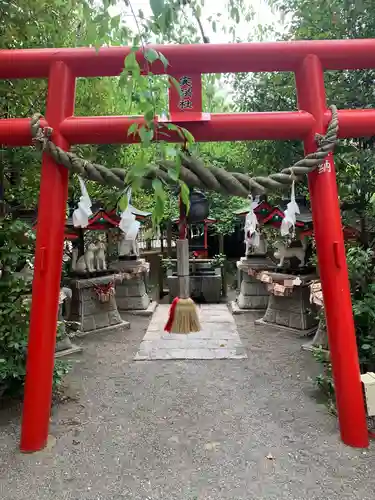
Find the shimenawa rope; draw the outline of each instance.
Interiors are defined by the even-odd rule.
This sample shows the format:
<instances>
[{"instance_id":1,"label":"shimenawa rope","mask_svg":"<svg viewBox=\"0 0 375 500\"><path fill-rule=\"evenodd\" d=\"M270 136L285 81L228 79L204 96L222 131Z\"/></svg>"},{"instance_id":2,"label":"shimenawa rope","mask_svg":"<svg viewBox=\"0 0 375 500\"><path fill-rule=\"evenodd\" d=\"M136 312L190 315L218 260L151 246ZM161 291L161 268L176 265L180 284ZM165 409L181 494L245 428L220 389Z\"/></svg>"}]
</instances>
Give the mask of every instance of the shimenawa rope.
<instances>
[{"instance_id":1,"label":"shimenawa rope","mask_svg":"<svg viewBox=\"0 0 375 500\"><path fill-rule=\"evenodd\" d=\"M181 151L182 165L180 171L180 179L192 188L215 191L230 196L248 197L250 191L253 195L261 194L270 189L283 189L291 185L294 180L300 181L304 175L309 174L321 165L329 153L333 151L337 142L338 128L338 115L336 106L330 106L331 118L325 136L315 135L318 147L316 152L307 155L290 167L268 176L260 176L250 177L246 174L234 172L228 172L224 169L209 165L204 165L202 161ZM56 163L89 180L123 189L126 173L122 168L109 168L78 157L73 153L67 152L55 145L51 139L53 131L50 127L42 127L40 123L42 114L33 114L30 123L31 133L34 145L39 149L51 155ZM168 169L174 167L173 162L163 161L156 166L151 165L143 180L144 187L150 186L153 178L158 178L167 184L173 184L173 180L168 176Z\"/></svg>"}]
</instances>

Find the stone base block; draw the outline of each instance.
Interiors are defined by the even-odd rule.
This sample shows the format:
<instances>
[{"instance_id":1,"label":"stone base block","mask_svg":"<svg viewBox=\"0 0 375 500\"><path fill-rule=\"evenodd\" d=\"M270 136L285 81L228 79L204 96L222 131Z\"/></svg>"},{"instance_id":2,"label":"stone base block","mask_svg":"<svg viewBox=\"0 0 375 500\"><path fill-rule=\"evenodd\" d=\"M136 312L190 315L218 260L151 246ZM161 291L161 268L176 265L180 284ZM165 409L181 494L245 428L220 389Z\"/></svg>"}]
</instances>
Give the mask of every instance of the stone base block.
<instances>
[{"instance_id":1,"label":"stone base block","mask_svg":"<svg viewBox=\"0 0 375 500\"><path fill-rule=\"evenodd\" d=\"M158 302L150 302L148 307L145 309L137 309L122 311L123 313L147 317L152 316L158 306Z\"/></svg>"},{"instance_id":2,"label":"stone base block","mask_svg":"<svg viewBox=\"0 0 375 500\"><path fill-rule=\"evenodd\" d=\"M202 280L201 285L201 293L203 297L207 303L219 303L221 300L221 290L222 280L221 275L215 276L206 277Z\"/></svg>"},{"instance_id":3,"label":"stone base block","mask_svg":"<svg viewBox=\"0 0 375 500\"><path fill-rule=\"evenodd\" d=\"M258 296L254 295L254 296L249 295L245 296L240 293L238 297L237 298L238 305L241 309L264 310L267 308L269 296L268 295L266 296L262 295Z\"/></svg>"},{"instance_id":4,"label":"stone base block","mask_svg":"<svg viewBox=\"0 0 375 500\"><path fill-rule=\"evenodd\" d=\"M83 348L76 345L72 343L70 348L63 349L55 352L55 358L62 358L60 357L70 356L74 354L79 353L83 351Z\"/></svg>"},{"instance_id":5,"label":"stone base block","mask_svg":"<svg viewBox=\"0 0 375 500\"><path fill-rule=\"evenodd\" d=\"M242 308L237 301L231 301L229 304L229 308L232 314L234 315L238 315L248 313L258 313L263 314L263 310L261 309Z\"/></svg>"},{"instance_id":6,"label":"stone base block","mask_svg":"<svg viewBox=\"0 0 375 500\"><path fill-rule=\"evenodd\" d=\"M299 332L299 336L307 336L316 331L318 324L315 313L312 311L312 307L310 303L310 291L308 285L303 284L293 288L290 295L285 295L281 296L270 294L267 309L262 320L267 324L287 329L294 332ZM280 277L275 274L273 279L275 283Z\"/></svg>"},{"instance_id":7,"label":"stone base block","mask_svg":"<svg viewBox=\"0 0 375 500\"><path fill-rule=\"evenodd\" d=\"M118 272L128 273L132 273L136 270L142 268L145 273L148 273L150 265L145 259L141 258L135 258L137 259L125 260L119 260L111 262L110 268Z\"/></svg>"},{"instance_id":8,"label":"stone base block","mask_svg":"<svg viewBox=\"0 0 375 500\"><path fill-rule=\"evenodd\" d=\"M317 326L313 327L309 329L303 330L296 328L289 327L282 325L266 321L262 318L255 321L256 326L257 325L261 325L265 326L272 327L290 332L302 338L307 337L309 337L315 334L317 327Z\"/></svg>"},{"instance_id":9,"label":"stone base block","mask_svg":"<svg viewBox=\"0 0 375 500\"><path fill-rule=\"evenodd\" d=\"M237 268L247 273L249 269L254 269L261 270L272 269L275 267L275 263L266 255L252 255L254 256L242 257L237 263Z\"/></svg>"},{"instance_id":10,"label":"stone base block","mask_svg":"<svg viewBox=\"0 0 375 500\"><path fill-rule=\"evenodd\" d=\"M99 310L99 311L95 313L88 316L83 317L80 329L83 331L87 331L100 330L107 327L116 326L117 324L121 324L121 317L116 307L116 311L104 312Z\"/></svg>"},{"instance_id":11,"label":"stone base block","mask_svg":"<svg viewBox=\"0 0 375 500\"><path fill-rule=\"evenodd\" d=\"M116 285L116 301L118 309L122 313L142 310L146 311L146 315L151 302L151 300L147 293L146 287L143 279L140 276L129 280L124 280Z\"/></svg>"},{"instance_id":12,"label":"stone base block","mask_svg":"<svg viewBox=\"0 0 375 500\"><path fill-rule=\"evenodd\" d=\"M249 275L245 272L241 271L241 277L240 292L237 298L238 307L241 309L258 310L263 310L267 308L269 297L268 291L266 285L255 278Z\"/></svg>"},{"instance_id":13,"label":"stone base block","mask_svg":"<svg viewBox=\"0 0 375 500\"><path fill-rule=\"evenodd\" d=\"M130 323L126 321L120 321L122 322L112 326L108 326L100 329L96 329L89 331L78 331L76 335L78 337L83 337L85 336L93 333L97 334L101 334L110 333L120 328L126 329L130 329Z\"/></svg>"},{"instance_id":14,"label":"stone base block","mask_svg":"<svg viewBox=\"0 0 375 500\"><path fill-rule=\"evenodd\" d=\"M145 295L139 296L117 297L116 299L118 310L123 313L128 312L135 310L147 310L149 306L151 301L148 295L144 294Z\"/></svg>"},{"instance_id":15,"label":"stone base block","mask_svg":"<svg viewBox=\"0 0 375 500\"><path fill-rule=\"evenodd\" d=\"M319 323L318 328L314 337L312 341L312 345L316 348L323 348L323 349L328 351L329 347L328 340L328 335L326 327L322 319Z\"/></svg>"},{"instance_id":16,"label":"stone base block","mask_svg":"<svg viewBox=\"0 0 375 500\"><path fill-rule=\"evenodd\" d=\"M314 352L321 351L326 361L327 359L327 362L330 358L330 354L329 350L320 348L314 345L314 340L311 341L306 343L302 345L301 348L302 350L307 351L314 353Z\"/></svg>"},{"instance_id":17,"label":"stone base block","mask_svg":"<svg viewBox=\"0 0 375 500\"><path fill-rule=\"evenodd\" d=\"M55 352L58 352L69 349L72 347L72 344L71 340L69 336L65 335L64 337L57 340L56 343L55 348Z\"/></svg>"},{"instance_id":18,"label":"stone base block","mask_svg":"<svg viewBox=\"0 0 375 500\"><path fill-rule=\"evenodd\" d=\"M122 282L116 284L116 301L120 298L131 297L137 297L142 296L146 293L146 289L145 284L143 280L139 278L135 278L130 280L125 280Z\"/></svg>"},{"instance_id":19,"label":"stone base block","mask_svg":"<svg viewBox=\"0 0 375 500\"><path fill-rule=\"evenodd\" d=\"M207 303L219 303L221 300L221 293L222 279L220 274L215 275L189 276L189 284L190 296L195 300L203 300ZM175 297L178 297L179 291L179 278L176 276L168 276L167 279L170 301L172 302Z\"/></svg>"},{"instance_id":20,"label":"stone base block","mask_svg":"<svg viewBox=\"0 0 375 500\"><path fill-rule=\"evenodd\" d=\"M314 337L311 341L303 345L302 349L307 351L314 352L319 350L323 352L324 355L327 360L329 359L329 353L328 336L326 327L324 323L320 321Z\"/></svg>"}]
</instances>

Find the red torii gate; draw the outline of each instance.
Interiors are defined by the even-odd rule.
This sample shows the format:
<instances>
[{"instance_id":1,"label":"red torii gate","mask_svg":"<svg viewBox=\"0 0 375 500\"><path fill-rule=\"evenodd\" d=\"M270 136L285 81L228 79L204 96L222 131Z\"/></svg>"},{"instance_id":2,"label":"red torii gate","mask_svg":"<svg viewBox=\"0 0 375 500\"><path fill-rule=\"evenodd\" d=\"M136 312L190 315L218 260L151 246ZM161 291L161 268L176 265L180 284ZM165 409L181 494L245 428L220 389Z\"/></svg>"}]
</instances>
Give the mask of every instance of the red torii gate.
<instances>
[{"instance_id":1,"label":"red torii gate","mask_svg":"<svg viewBox=\"0 0 375 500\"><path fill-rule=\"evenodd\" d=\"M177 45L153 46L169 60L169 73L175 77L190 76L193 93L192 102L179 102L179 96L171 90L170 101L171 121L185 126L198 141L273 140L299 139L304 141L306 154L316 149L315 133L323 133L330 118L325 99L324 70L347 70L375 68L375 39L356 40L308 41L219 45ZM68 189L68 171L43 154L38 218L37 239L21 442L21 451L30 452L42 449L47 442L50 413L56 327L62 261L65 215ZM328 157L330 168L309 175L309 185L317 250L324 298L341 436L344 443L357 447L368 447L368 435L358 359L333 156ZM110 47L97 51L93 48L0 50L0 79L48 78L46 121L54 129L53 138L54 143L67 151L72 144L134 143L135 138L126 134L133 121L141 122L142 118L124 117L74 117L75 85L77 77L119 76L123 68L124 59L132 49L126 47ZM211 114L201 113L201 73L288 71L295 74L299 112L285 112ZM344 138L375 135L375 110L339 110L339 137ZM28 118L0 120L0 144L7 146L30 146L31 140ZM152 65L153 74L166 73L159 60ZM144 59L140 52L136 55L141 65ZM171 136L170 141L178 141L178 136Z\"/></svg>"}]
</instances>

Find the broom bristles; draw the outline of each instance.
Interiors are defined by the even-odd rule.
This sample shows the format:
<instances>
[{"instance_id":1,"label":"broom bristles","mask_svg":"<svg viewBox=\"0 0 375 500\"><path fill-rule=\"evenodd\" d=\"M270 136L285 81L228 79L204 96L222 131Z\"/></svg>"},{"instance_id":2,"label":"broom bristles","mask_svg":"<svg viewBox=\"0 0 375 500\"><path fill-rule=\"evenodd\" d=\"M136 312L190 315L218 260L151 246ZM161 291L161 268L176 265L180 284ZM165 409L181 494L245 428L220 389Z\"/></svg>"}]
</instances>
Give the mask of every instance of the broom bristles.
<instances>
[{"instance_id":1,"label":"broom bristles","mask_svg":"<svg viewBox=\"0 0 375 500\"><path fill-rule=\"evenodd\" d=\"M193 332L199 332L201 328L199 320L196 306L193 300L190 298L185 299L179 298L176 304L175 308L173 321L171 329L171 332L185 334Z\"/></svg>"}]
</instances>

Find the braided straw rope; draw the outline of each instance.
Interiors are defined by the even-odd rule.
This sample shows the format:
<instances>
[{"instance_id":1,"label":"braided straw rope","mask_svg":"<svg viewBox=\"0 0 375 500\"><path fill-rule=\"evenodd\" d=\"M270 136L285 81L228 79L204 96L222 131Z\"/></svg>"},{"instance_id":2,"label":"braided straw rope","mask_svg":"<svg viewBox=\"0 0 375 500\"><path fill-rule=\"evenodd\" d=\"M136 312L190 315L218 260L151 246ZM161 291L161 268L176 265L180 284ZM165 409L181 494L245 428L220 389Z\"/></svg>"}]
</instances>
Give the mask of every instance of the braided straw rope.
<instances>
[{"instance_id":1,"label":"braided straw rope","mask_svg":"<svg viewBox=\"0 0 375 500\"><path fill-rule=\"evenodd\" d=\"M338 128L338 116L337 109L334 105L330 106L331 118L325 136L317 135L316 139L318 147L317 151L296 162L292 167L286 168L277 173L266 176L249 177L246 173L228 172L221 168L203 165L203 161L181 152L182 165L179 178L191 188L214 191L231 196L247 197L250 192L254 195L263 193L270 189L283 189L291 185L294 180L298 181L321 165L329 153L333 151L337 142ZM51 139L53 130L49 127L42 128L40 122L42 115L36 114L31 117L30 125L33 142L36 148L51 155L56 163L89 180L123 189L126 175L125 171L119 168L108 168L83 159L70 152L65 151L54 144ZM164 161L155 166L151 166L143 181L144 188L150 186L152 179L157 178L167 184L172 184L173 180L168 176L168 168L175 168L172 162Z\"/></svg>"}]
</instances>

